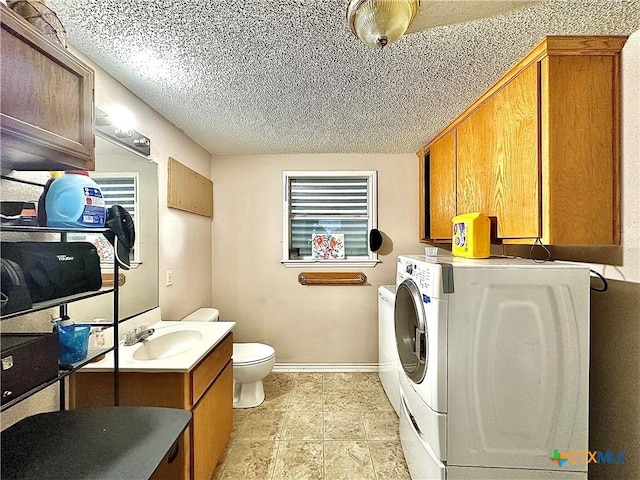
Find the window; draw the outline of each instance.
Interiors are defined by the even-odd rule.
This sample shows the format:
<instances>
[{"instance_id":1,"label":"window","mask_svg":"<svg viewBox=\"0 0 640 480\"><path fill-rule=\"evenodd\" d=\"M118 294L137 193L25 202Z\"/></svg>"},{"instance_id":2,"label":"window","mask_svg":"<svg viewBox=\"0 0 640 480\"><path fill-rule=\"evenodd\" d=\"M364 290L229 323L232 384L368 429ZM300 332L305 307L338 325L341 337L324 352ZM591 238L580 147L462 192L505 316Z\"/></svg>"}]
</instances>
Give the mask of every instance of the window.
<instances>
[{"instance_id":1,"label":"window","mask_svg":"<svg viewBox=\"0 0 640 480\"><path fill-rule=\"evenodd\" d=\"M376 253L369 250L368 239L370 230L377 227L377 171L284 171L283 175L284 191L283 220L283 264L288 267L331 265L346 265L360 267L373 267L378 262Z\"/></svg>"},{"instance_id":2,"label":"window","mask_svg":"<svg viewBox=\"0 0 640 480\"><path fill-rule=\"evenodd\" d=\"M139 176L138 172L91 172L90 176L99 186L105 201L105 206L108 210L114 204L120 205L128 211L132 218L136 233L136 241L131 252L132 267L140 262L140 251L138 241L139 235L139 219L138 190ZM71 241L86 241L96 245L103 266L113 265L113 250L111 245L102 234L80 233L70 233L67 238Z\"/></svg>"}]
</instances>

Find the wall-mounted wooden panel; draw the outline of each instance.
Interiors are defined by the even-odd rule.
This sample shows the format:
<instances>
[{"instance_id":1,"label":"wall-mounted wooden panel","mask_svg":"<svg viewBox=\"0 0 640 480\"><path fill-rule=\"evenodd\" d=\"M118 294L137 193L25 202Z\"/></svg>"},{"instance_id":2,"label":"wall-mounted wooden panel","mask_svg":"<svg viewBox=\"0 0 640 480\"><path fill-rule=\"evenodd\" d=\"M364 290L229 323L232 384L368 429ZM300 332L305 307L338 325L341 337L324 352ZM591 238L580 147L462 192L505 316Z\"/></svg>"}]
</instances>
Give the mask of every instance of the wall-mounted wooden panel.
<instances>
[{"instance_id":1,"label":"wall-mounted wooden panel","mask_svg":"<svg viewBox=\"0 0 640 480\"><path fill-rule=\"evenodd\" d=\"M173 208L213 218L213 182L173 158L169 158L168 167L168 183L167 204L169 208Z\"/></svg>"}]
</instances>

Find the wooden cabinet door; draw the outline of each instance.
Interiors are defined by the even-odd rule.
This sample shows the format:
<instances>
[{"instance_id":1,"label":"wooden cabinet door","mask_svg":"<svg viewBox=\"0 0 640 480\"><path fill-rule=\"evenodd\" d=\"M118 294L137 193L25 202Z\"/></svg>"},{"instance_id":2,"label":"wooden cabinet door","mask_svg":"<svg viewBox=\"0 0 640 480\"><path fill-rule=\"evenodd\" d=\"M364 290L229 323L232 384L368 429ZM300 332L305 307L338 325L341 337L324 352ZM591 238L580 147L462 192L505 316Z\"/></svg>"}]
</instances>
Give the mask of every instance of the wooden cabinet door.
<instances>
[{"instance_id":1,"label":"wooden cabinet door","mask_svg":"<svg viewBox=\"0 0 640 480\"><path fill-rule=\"evenodd\" d=\"M4 5L0 5L2 23L0 44L2 60L0 64L1 82L1 112L0 116L1 150L3 164L17 170L58 170L73 169L94 170L93 95L94 75L92 70L65 50L43 38L33 27Z\"/></svg>"},{"instance_id":2,"label":"wooden cabinet door","mask_svg":"<svg viewBox=\"0 0 640 480\"><path fill-rule=\"evenodd\" d=\"M550 56L542 60L542 143L542 179L544 187L542 202L544 242L552 244L577 245L597 245L620 244L619 167L619 70L619 56L603 54L586 56Z\"/></svg>"},{"instance_id":3,"label":"wooden cabinet door","mask_svg":"<svg viewBox=\"0 0 640 480\"><path fill-rule=\"evenodd\" d=\"M428 148L424 161L428 163L427 177L424 182L429 182L428 197L428 203L426 207L430 211L428 237L435 240L442 240L451 239L452 233L452 227L451 218L456 215L456 130L453 130L431 144Z\"/></svg>"},{"instance_id":4,"label":"wooden cabinet door","mask_svg":"<svg viewBox=\"0 0 640 480\"><path fill-rule=\"evenodd\" d=\"M193 417L192 426L192 448L193 462L192 479L210 479L217 464L223 453L230 436L233 426L233 413L232 409L233 397L233 371L232 362L229 360L226 367L192 410Z\"/></svg>"},{"instance_id":5,"label":"wooden cabinet door","mask_svg":"<svg viewBox=\"0 0 640 480\"><path fill-rule=\"evenodd\" d=\"M167 454L152 476L150 480L189 480L189 463L188 442L184 439L188 438L189 432L189 426Z\"/></svg>"},{"instance_id":6,"label":"wooden cabinet door","mask_svg":"<svg viewBox=\"0 0 640 480\"><path fill-rule=\"evenodd\" d=\"M539 153L538 149L539 127L539 79L537 61L521 72L476 110L458 126L457 177L457 213L481 212L488 216L497 216L497 233L499 238L535 238L540 236L539 216L540 208Z\"/></svg>"}]
</instances>

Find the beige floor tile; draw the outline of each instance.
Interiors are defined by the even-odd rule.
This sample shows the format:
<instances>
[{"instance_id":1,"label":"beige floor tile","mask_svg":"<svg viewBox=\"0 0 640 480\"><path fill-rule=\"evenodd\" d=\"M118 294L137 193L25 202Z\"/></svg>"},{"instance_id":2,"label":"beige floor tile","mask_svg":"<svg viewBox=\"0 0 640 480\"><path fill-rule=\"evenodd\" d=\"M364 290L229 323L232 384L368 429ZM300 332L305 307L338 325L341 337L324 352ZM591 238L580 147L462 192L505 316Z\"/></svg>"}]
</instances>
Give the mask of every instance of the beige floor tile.
<instances>
[{"instance_id":1,"label":"beige floor tile","mask_svg":"<svg viewBox=\"0 0 640 480\"><path fill-rule=\"evenodd\" d=\"M313 390L319 393L323 392L322 391L323 385L323 373L297 373L294 378L294 389L302 389Z\"/></svg>"},{"instance_id":2,"label":"beige floor tile","mask_svg":"<svg viewBox=\"0 0 640 480\"><path fill-rule=\"evenodd\" d=\"M378 440L399 441L399 422L398 418L394 412L384 411L379 411L369 412L365 411L362 413L366 435L367 440Z\"/></svg>"},{"instance_id":3,"label":"beige floor tile","mask_svg":"<svg viewBox=\"0 0 640 480\"><path fill-rule=\"evenodd\" d=\"M370 453L367 442L363 441L324 441L324 480L371 480L376 478Z\"/></svg>"},{"instance_id":4,"label":"beige floor tile","mask_svg":"<svg viewBox=\"0 0 640 480\"><path fill-rule=\"evenodd\" d=\"M341 480L410 480L398 436L398 419L380 384L377 373L340 372L336 373L273 373L264 380L266 400L260 407L234 410L234 427L229 444L214 473L211 480Z\"/></svg>"},{"instance_id":5,"label":"beige floor tile","mask_svg":"<svg viewBox=\"0 0 640 480\"><path fill-rule=\"evenodd\" d=\"M265 389L265 401L259 406L263 410L286 410L288 407L291 390L289 389L283 389L273 390L269 391Z\"/></svg>"},{"instance_id":6,"label":"beige floor tile","mask_svg":"<svg viewBox=\"0 0 640 480\"><path fill-rule=\"evenodd\" d=\"M358 407L362 411L376 411L393 413L395 416L395 411L393 407L384 392L368 391L361 390L356 392L357 394L355 397Z\"/></svg>"},{"instance_id":7,"label":"beige floor tile","mask_svg":"<svg viewBox=\"0 0 640 480\"><path fill-rule=\"evenodd\" d=\"M289 395L289 401L287 410L302 411L315 410L322 411L323 401L322 390L317 391L308 389L294 389Z\"/></svg>"},{"instance_id":8,"label":"beige floor tile","mask_svg":"<svg viewBox=\"0 0 640 480\"><path fill-rule=\"evenodd\" d=\"M324 478L323 471L323 441L309 441L301 442L281 441L279 444L274 473L272 480L321 480Z\"/></svg>"},{"instance_id":9,"label":"beige floor tile","mask_svg":"<svg viewBox=\"0 0 640 480\"><path fill-rule=\"evenodd\" d=\"M249 413L242 426L235 442L257 440L278 440L283 426L285 411L279 411L261 410L257 409Z\"/></svg>"},{"instance_id":10,"label":"beige floor tile","mask_svg":"<svg viewBox=\"0 0 640 480\"><path fill-rule=\"evenodd\" d=\"M291 389L294 383L295 374L289 373L272 373L263 379L263 385L265 390L270 389Z\"/></svg>"},{"instance_id":11,"label":"beige floor tile","mask_svg":"<svg viewBox=\"0 0 640 480\"><path fill-rule=\"evenodd\" d=\"M379 378L379 374L376 372L362 372L353 376L353 388L357 390L380 390L382 393L382 385Z\"/></svg>"},{"instance_id":12,"label":"beige floor tile","mask_svg":"<svg viewBox=\"0 0 640 480\"><path fill-rule=\"evenodd\" d=\"M288 411L285 416L283 428L280 436L281 440L323 440L323 413L320 409L313 411Z\"/></svg>"},{"instance_id":13,"label":"beige floor tile","mask_svg":"<svg viewBox=\"0 0 640 480\"><path fill-rule=\"evenodd\" d=\"M380 480L411 480L401 446L399 441L369 441L369 447L377 479Z\"/></svg>"},{"instance_id":14,"label":"beige floor tile","mask_svg":"<svg viewBox=\"0 0 640 480\"><path fill-rule=\"evenodd\" d=\"M221 476L221 480L248 480L252 479L261 480L269 479L272 477L275 465L278 442L274 441L252 441L250 442L236 442L232 448Z\"/></svg>"},{"instance_id":15,"label":"beige floor tile","mask_svg":"<svg viewBox=\"0 0 640 480\"><path fill-rule=\"evenodd\" d=\"M361 403L353 390L345 390L335 389L327 391L326 388L323 394L323 411L361 411Z\"/></svg>"},{"instance_id":16,"label":"beige floor tile","mask_svg":"<svg viewBox=\"0 0 640 480\"><path fill-rule=\"evenodd\" d=\"M231 433L230 439L230 443L234 443L236 439L243 424L249 413L249 409L233 409L233 429Z\"/></svg>"},{"instance_id":17,"label":"beige floor tile","mask_svg":"<svg viewBox=\"0 0 640 480\"><path fill-rule=\"evenodd\" d=\"M366 440L366 435L361 412L338 412L324 412L324 440Z\"/></svg>"},{"instance_id":18,"label":"beige floor tile","mask_svg":"<svg viewBox=\"0 0 640 480\"><path fill-rule=\"evenodd\" d=\"M340 389L354 389L356 383L362 374L358 372L325 372L323 375L323 387L325 391Z\"/></svg>"}]
</instances>

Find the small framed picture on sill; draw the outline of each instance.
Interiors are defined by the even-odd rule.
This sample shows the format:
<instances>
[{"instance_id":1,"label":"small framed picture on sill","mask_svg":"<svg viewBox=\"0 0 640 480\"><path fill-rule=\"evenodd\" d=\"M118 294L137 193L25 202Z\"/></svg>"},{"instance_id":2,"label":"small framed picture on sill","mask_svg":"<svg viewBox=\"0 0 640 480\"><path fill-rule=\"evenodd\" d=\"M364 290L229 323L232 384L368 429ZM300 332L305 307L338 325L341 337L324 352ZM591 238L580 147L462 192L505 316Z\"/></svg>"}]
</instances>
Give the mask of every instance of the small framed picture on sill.
<instances>
[{"instance_id":1,"label":"small framed picture on sill","mask_svg":"<svg viewBox=\"0 0 640 480\"><path fill-rule=\"evenodd\" d=\"M312 259L323 259L327 260L336 259L345 259L344 238L344 234L322 234L312 233Z\"/></svg>"}]
</instances>

